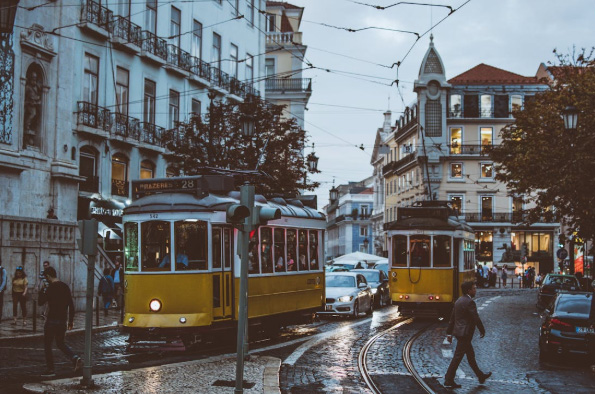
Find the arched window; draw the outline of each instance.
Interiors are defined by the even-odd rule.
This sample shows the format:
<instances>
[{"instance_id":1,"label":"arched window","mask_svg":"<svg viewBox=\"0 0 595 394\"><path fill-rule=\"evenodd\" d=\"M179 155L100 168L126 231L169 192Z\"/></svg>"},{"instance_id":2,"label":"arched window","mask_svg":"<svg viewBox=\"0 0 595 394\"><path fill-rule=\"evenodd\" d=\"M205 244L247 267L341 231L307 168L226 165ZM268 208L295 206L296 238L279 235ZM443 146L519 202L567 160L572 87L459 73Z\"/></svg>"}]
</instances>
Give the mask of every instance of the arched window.
<instances>
[{"instance_id":1,"label":"arched window","mask_svg":"<svg viewBox=\"0 0 595 394\"><path fill-rule=\"evenodd\" d=\"M128 160L124 155L117 153L112 156L112 195L127 197L128 195Z\"/></svg>"},{"instance_id":2,"label":"arched window","mask_svg":"<svg viewBox=\"0 0 595 394\"><path fill-rule=\"evenodd\" d=\"M98 162L98 153L96 149L89 146L85 146L80 149L79 175L86 179L80 183L79 186L80 191L95 193L99 192Z\"/></svg>"},{"instance_id":3,"label":"arched window","mask_svg":"<svg viewBox=\"0 0 595 394\"><path fill-rule=\"evenodd\" d=\"M148 160L145 160L141 162L140 175L140 179L149 179L154 178L155 168L154 170L155 167L152 162Z\"/></svg>"}]
</instances>

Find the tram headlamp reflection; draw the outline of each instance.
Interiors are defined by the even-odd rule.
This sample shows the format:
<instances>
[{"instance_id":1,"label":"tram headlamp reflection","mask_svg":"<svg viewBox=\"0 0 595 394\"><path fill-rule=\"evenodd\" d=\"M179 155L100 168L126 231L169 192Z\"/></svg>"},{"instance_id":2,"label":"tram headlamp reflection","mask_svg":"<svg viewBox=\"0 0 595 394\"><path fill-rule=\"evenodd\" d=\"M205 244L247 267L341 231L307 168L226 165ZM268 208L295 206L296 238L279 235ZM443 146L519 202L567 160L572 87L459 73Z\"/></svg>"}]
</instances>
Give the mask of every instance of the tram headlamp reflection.
<instances>
[{"instance_id":1,"label":"tram headlamp reflection","mask_svg":"<svg viewBox=\"0 0 595 394\"><path fill-rule=\"evenodd\" d=\"M152 299L149 306L151 311L156 312L157 312L161 309L162 305L161 301L157 299Z\"/></svg>"}]
</instances>

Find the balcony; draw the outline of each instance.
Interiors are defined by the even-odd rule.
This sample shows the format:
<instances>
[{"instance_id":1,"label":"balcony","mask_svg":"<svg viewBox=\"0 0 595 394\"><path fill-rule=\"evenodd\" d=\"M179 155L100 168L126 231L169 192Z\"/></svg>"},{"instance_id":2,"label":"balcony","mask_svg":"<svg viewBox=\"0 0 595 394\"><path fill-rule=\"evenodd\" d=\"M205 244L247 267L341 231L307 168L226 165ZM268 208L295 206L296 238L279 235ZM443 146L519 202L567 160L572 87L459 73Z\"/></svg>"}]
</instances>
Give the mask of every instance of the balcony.
<instances>
[{"instance_id":1,"label":"balcony","mask_svg":"<svg viewBox=\"0 0 595 394\"><path fill-rule=\"evenodd\" d=\"M244 98L246 96L245 89L244 90L245 85L234 77L230 77L230 93L237 96Z\"/></svg>"},{"instance_id":2,"label":"balcony","mask_svg":"<svg viewBox=\"0 0 595 394\"><path fill-rule=\"evenodd\" d=\"M140 141L146 143L157 146L165 147L164 138L163 140L165 130L164 128L151 123L145 122L139 123L140 135Z\"/></svg>"},{"instance_id":3,"label":"balcony","mask_svg":"<svg viewBox=\"0 0 595 394\"><path fill-rule=\"evenodd\" d=\"M167 47L167 60L168 64L173 66L178 69L190 73L193 68L192 56L187 52L181 49L177 46L170 44Z\"/></svg>"},{"instance_id":4,"label":"balcony","mask_svg":"<svg viewBox=\"0 0 595 394\"><path fill-rule=\"evenodd\" d=\"M114 179L112 179L112 187L111 194L117 196L128 197L129 183L130 182Z\"/></svg>"},{"instance_id":5,"label":"balcony","mask_svg":"<svg viewBox=\"0 0 595 394\"><path fill-rule=\"evenodd\" d=\"M82 22L86 23L83 26L98 34L106 38L109 36L110 25L113 20L113 12L96 1L91 0L87 0L82 14Z\"/></svg>"},{"instance_id":6,"label":"balcony","mask_svg":"<svg viewBox=\"0 0 595 394\"><path fill-rule=\"evenodd\" d=\"M98 193L99 191L99 177L95 176L87 176L86 175L85 180L81 182L79 182L79 191L82 191L92 193ZM82 175L80 176L85 176L85 175L80 174Z\"/></svg>"},{"instance_id":7,"label":"balcony","mask_svg":"<svg viewBox=\"0 0 595 394\"><path fill-rule=\"evenodd\" d=\"M302 32L266 32L266 45L271 45L275 46L282 45L302 45Z\"/></svg>"},{"instance_id":8,"label":"balcony","mask_svg":"<svg viewBox=\"0 0 595 394\"><path fill-rule=\"evenodd\" d=\"M121 113L113 113L113 131L116 136L138 140L140 135L140 130L139 126L140 122L139 119L133 118Z\"/></svg>"},{"instance_id":9,"label":"balcony","mask_svg":"<svg viewBox=\"0 0 595 394\"><path fill-rule=\"evenodd\" d=\"M80 101L76 103L78 108L77 117L77 124L109 132L110 128L110 110L88 102Z\"/></svg>"},{"instance_id":10,"label":"balcony","mask_svg":"<svg viewBox=\"0 0 595 394\"><path fill-rule=\"evenodd\" d=\"M476 213L464 213L465 220L470 223L484 223L488 222L495 223L521 223L527 219L527 211L503 212L491 212L487 211L482 213L474 212ZM554 217L549 219L544 218L539 221L539 223L556 223L558 219Z\"/></svg>"},{"instance_id":11,"label":"balcony","mask_svg":"<svg viewBox=\"0 0 595 394\"><path fill-rule=\"evenodd\" d=\"M409 154L397 161L394 161L389 163L384 166L382 170L384 175L397 171L403 167L412 163L416 161L417 155L416 153L411 153Z\"/></svg>"},{"instance_id":12,"label":"balcony","mask_svg":"<svg viewBox=\"0 0 595 394\"><path fill-rule=\"evenodd\" d=\"M489 145L464 145L454 144L449 146L449 153L452 157L452 155L487 155L486 148L491 146Z\"/></svg>"},{"instance_id":13,"label":"balcony","mask_svg":"<svg viewBox=\"0 0 595 394\"><path fill-rule=\"evenodd\" d=\"M210 70L211 66L198 57L191 57L191 67L190 72L195 75L205 80L209 80L210 74Z\"/></svg>"},{"instance_id":14,"label":"balcony","mask_svg":"<svg viewBox=\"0 0 595 394\"><path fill-rule=\"evenodd\" d=\"M112 32L113 37L116 44L126 45L127 44L132 44L140 48L141 46L141 27L133 23L127 17L117 16L110 25L111 27L110 31Z\"/></svg>"},{"instance_id":15,"label":"balcony","mask_svg":"<svg viewBox=\"0 0 595 394\"><path fill-rule=\"evenodd\" d=\"M167 42L163 39L158 37L151 32L146 30L141 32L142 47L143 55L153 60L161 63L165 63L168 58L168 47Z\"/></svg>"},{"instance_id":16,"label":"balcony","mask_svg":"<svg viewBox=\"0 0 595 394\"><path fill-rule=\"evenodd\" d=\"M266 91L289 92L311 92L311 78L272 78L265 81Z\"/></svg>"}]
</instances>

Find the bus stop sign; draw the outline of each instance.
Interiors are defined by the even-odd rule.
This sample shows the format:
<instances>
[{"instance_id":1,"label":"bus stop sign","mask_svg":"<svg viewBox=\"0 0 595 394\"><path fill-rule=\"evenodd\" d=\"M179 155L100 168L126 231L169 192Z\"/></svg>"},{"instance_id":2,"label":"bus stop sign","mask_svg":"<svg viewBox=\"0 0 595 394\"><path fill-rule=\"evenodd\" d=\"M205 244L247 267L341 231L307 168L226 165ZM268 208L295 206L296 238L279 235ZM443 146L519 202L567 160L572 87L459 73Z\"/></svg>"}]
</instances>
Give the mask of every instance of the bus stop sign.
<instances>
[{"instance_id":1,"label":"bus stop sign","mask_svg":"<svg viewBox=\"0 0 595 394\"><path fill-rule=\"evenodd\" d=\"M563 260L567 258L568 257L568 253L566 249L561 248L557 250L556 254L558 259Z\"/></svg>"}]
</instances>

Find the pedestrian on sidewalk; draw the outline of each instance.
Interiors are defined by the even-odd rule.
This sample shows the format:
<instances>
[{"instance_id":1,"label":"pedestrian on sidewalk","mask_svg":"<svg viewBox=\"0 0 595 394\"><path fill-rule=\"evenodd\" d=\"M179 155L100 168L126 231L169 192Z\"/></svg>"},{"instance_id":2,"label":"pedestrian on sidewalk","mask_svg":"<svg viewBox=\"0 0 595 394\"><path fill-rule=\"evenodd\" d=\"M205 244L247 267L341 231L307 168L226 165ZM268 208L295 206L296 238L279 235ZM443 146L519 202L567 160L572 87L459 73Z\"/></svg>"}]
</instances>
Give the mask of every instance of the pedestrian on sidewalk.
<instances>
[{"instance_id":1,"label":"pedestrian on sidewalk","mask_svg":"<svg viewBox=\"0 0 595 394\"><path fill-rule=\"evenodd\" d=\"M3 308L4 302L3 304L4 291L6 290L7 280L7 273L6 269L2 266L2 261L0 256L0 321L1 323L3 312Z\"/></svg>"},{"instance_id":2,"label":"pedestrian on sidewalk","mask_svg":"<svg viewBox=\"0 0 595 394\"><path fill-rule=\"evenodd\" d=\"M476 293L476 286L474 282L467 281L462 284L461 288L463 295L456 301L452 312L447 330L447 341L452 344L452 337L455 336L457 340L456 350L446 373L444 382L444 386L450 388L459 388L462 386L454 381L455 375L461 361L465 355L470 366L477 376L481 385L492 375L492 372L484 373L478 367L475 357L475 353L472 344L473 335L476 327L480 330L480 338L485 337L485 329L481 320L478 314L476 305L473 299Z\"/></svg>"},{"instance_id":3,"label":"pedestrian on sidewalk","mask_svg":"<svg viewBox=\"0 0 595 394\"><path fill-rule=\"evenodd\" d=\"M72 351L72 350L64 341L65 331L73 329L74 314L75 312L73 299L68 285L58 280L56 272L53 267L49 267L43 271L50 284L45 294L42 294L38 302L41 306L47 302L48 306L48 313L44 328L44 345L47 370L41 376L48 377L55 376L52 349L52 344L55 339L57 347L73 362L75 372L79 371L83 365L82 359Z\"/></svg>"},{"instance_id":4,"label":"pedestrian on sidewalk","mask_svg":"<svg viewBox=\"0 0 595 394\"><path fill-rule=\"evenodd\" d=\"M44 261L43 264L43 269L40 273L39 278L40 279L38 285L38 298L40 294L45 294L49 285L49 282L45 276L44 272L50 265L49 261ZM41 310L41 317L45 319L47 314L47 304L40 308Z\"/></svg>"},{"instance_id":5,"label":"pedestrian on sidewalk","mask_svg":"<svg viewBox=\"0 0 595 394\"><path fill-rule=\"evenodd\" d=\"M18 306L20 303L23 322L23 326L27 326L27 313L26 298L28 286L28 280L22 266L18 266L15 271L14 276L12 280L12 290L13 312L13 323L16 327L17 323L18 313Z\"/></svg>"},{"instance_id":6,"label":"pedestrian on sidewalk","mask_svg":"<svg viewBox=\"0 0 595 394\"><path fill-rule=\"evenodd\" d=\"M106 267L103 272L104 275L101 279L98 286L98 295L102 296L102 300L104 309L104 314L107 318L109 309L113 300L114 294L114 283L113 279L110 274L110 268Z\"/></svg>"},{"instance_id":7,"label":"pedestrian on sidewalk","mask_svg":"<svg viewBox=\"0 0 595 394\"><path fill-rule=\"evenodd\" d=\"M503 287L506 288L507 286L507 275L508 277L507 270L507 266L508 265L504 264L502 270L501 279L502 277Z\"/></svg>"},{"instance_id":8,"label":"pedestrian on sidewalk","mask_svg":"<svg viewBox=\"0 0 595 394\"><path fill-rule=\"evenodd\" d=\"M113 279L114 285L114 291L115 303L118 308L123 308L123 287L122 285L124 281L124 272L123 268L121 264L121 257L116 255L115 262L115 268L111 270L110 274Z\"/></svg>"}]
</instances>

